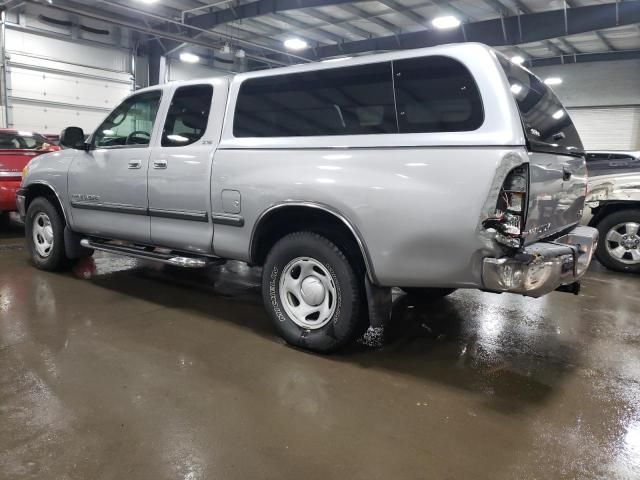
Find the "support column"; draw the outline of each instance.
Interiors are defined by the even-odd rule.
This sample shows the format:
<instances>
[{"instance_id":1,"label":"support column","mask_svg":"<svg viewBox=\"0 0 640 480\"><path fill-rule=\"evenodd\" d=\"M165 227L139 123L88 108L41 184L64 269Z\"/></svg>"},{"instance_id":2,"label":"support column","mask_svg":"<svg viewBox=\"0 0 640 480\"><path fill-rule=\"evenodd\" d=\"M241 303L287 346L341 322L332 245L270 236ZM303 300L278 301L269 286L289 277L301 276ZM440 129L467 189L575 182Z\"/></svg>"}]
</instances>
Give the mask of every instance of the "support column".
<instances>
[{"instance_id":1,"label":"support column","mask_svg":"<svg viewBox=\"0 0 640 480\"><path fill-rule=\"evenodd\" d=\"M149 67L149 86L165 83L166 77L166 57L163 56L163 51L158 42L154 41L149 43L148 57Z\"/></svg>"}]
</instances>

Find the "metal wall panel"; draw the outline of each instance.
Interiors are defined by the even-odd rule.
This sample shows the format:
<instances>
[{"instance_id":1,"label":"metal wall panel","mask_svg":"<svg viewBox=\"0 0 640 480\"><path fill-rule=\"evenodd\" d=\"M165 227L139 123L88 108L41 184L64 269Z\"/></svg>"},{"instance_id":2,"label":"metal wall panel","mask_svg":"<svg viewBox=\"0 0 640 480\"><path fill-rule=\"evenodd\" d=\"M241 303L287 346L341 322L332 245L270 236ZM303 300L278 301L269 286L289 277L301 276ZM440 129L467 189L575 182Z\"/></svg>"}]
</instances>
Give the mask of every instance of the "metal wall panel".
<instances>
[{"instance_id":1,"label":"metal wall panel","mask_svg":"<svg viewBox=\"0 0 640 480\"><path fill-rule=\"evenodd\" d=\"M6 47L9 52L24 53L46 59L58 60L68 64L84 66L120 72L127 72L130 67L130 56L127 50L119 48L88 45L80 42L76 43L71 39L60 39L13 29L8 26L6 38Z\"/></svg>"},{"instance_id":2,"label":"metal wall panel","mask_svg":"<svg viewBox=\"0 0 640 480\"><path fill-rule=\"evenodd\" d=\"M66 40L52 38L17 30L7 30L8 63L9 127L48 133L57 133L63 128L72 125L81 127L88 133L93 131L103 117L133 90L133 77L128 70L131 66L128 52L120 48L98 47Z\"/></svg>"},{"instance_id":3,"label":"metal wall panel","mask_svg":"<svg viewBox=\"0 0 640 480\"><path fill-rule=\"evenodd\" d=\"M568 111L578 131L587 150L634 150L640 148L640 106L619 106L615 107L569 108Z\"/></svg>"}]
</instances>

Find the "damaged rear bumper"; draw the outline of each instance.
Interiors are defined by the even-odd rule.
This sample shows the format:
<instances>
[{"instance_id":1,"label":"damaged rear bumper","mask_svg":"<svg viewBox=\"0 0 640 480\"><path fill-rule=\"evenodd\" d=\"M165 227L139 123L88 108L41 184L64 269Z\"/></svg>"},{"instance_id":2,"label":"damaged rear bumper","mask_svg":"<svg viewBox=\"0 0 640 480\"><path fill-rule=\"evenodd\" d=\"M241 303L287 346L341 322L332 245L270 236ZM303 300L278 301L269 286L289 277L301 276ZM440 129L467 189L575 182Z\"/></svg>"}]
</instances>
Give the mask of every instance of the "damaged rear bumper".
<instances>
[{"instance_id":1,"label":"damaged rear bumper","mask_svg":"<svg viewBox=\"0 0 640 480\"><path fill-rule=\"evenodd\" d=\"M491 291L517 293L534 297L538 297L554 291L559 287L577 282L584 274L588 268L597 245L598 237L598 230L590 227L579 226L567 234L553 241L536 243L525 247L524 251L513 256L498 258L484 258L482 278L484 289Z\"/></svg>"}]
</instances>

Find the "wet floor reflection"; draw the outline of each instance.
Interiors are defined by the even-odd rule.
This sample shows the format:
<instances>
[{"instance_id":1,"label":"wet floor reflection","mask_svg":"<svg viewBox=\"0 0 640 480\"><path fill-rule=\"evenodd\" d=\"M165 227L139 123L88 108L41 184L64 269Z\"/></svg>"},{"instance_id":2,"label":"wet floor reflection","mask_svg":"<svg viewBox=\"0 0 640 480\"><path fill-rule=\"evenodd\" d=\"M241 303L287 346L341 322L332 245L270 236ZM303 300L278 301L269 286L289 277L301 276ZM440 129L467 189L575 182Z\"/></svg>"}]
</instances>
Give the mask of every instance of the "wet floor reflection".
<instances>
[{"instance_id":1,"label":"wet floor reflection","mask_svg":"<svg viewBox=\"0 0 640 480\"><path fill-rule=\"evenodd\" d=\"M640 300L631 292L640 290L640 280L594 268L585 281L581 297L553 293L542 300L461 290L440 301L424 302L395 291L392 319L385 332L385 345L376 349L357 344L334 356L318 356L287 347L274 333L260 302L260 270L235 261L197 272L170 268L133 259L100 254L78 263L70 274L50 274L32 269L20 249L0 251L0 419L0 478L26 478L50 472L49 478L65 478L74 464L81 478L119 477L124 465L133 478L243 478L303 476L307 478L424 478L425 464L434 478L640 478Z\"/></svg>"}]
</instances>

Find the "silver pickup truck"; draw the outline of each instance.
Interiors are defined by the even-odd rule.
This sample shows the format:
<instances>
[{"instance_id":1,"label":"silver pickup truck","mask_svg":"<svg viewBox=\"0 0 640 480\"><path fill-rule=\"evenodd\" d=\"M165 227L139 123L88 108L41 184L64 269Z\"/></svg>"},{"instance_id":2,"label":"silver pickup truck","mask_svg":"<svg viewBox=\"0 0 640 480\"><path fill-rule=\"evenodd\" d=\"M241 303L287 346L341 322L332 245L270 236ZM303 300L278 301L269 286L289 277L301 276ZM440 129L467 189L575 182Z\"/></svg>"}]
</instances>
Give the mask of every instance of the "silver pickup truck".
<instances>
[{"instance_id":1,"label":"silver pickup truck","mask_svg":"<svg viewBox=\"0 0 640 480\"><path fill-rule=\"evenodd\" d=\"M96 250L134 256L186 267L201 267L221 259L234 259L263 267L263 301L279 333L292 344L320 352L334 351L360 334L369 322L376 327L388 317L391 286L425 297L443 296L460 287L540 296L558 289L573 291L588 267L597 241L597 229L577 225L583 212L587 180L583 148L570 117L551 90L535 75L482 44L458 44L390 53L156 86L137 91L118 106L85 142L84 131L70 126L60 136L66 150L33 159L26 169L18 200L34 265L52 271Z\"/></svg>"}]
</instances>

